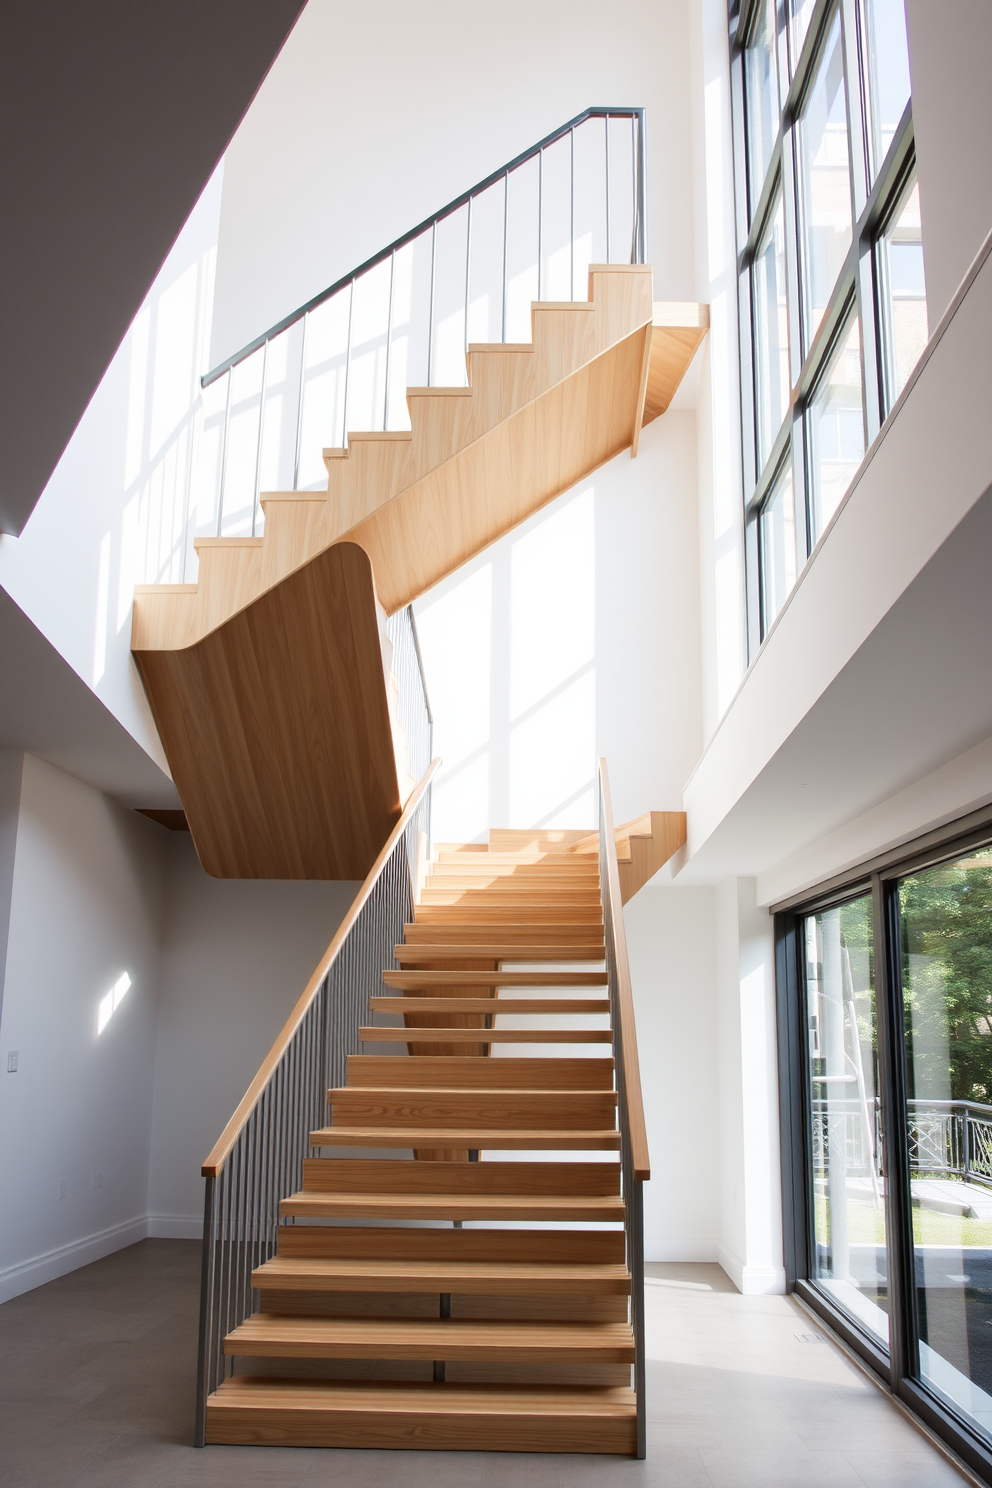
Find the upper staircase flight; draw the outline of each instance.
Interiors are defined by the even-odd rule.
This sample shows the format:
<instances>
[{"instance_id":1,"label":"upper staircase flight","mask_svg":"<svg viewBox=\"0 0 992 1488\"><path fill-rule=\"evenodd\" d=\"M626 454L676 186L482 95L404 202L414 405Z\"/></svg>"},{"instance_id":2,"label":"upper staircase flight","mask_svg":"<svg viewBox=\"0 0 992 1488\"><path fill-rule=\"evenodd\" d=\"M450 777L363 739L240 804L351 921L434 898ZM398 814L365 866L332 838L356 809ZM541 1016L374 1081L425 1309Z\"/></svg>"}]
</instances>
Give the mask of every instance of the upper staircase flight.
<instances>
[{"instance_id":1,"label":"upper staircase flight","mask_svg":"<svg viewBox=\"0 0 992 1488\"><path fill-rule=\"evenodd\" d=\"M706 306L653 303L653 269L641 261L590 266L588 300L536 301L531 308L531 342L466 345L467 385L408 387L409 429L390 428L389 362L396 246L390 264L383 428L364 431L349 428L347 404L356 277L351 280L341 446L323 450L327 489L279 491L259 496L265 532L197 538L198 583L137 587L131 643L199 855L207 871L221 877L360 878L367 872L406 799L388 672L377 660L385 616L395 613L592 471L628 447L636 454L641 428L666 410L708 326ZM507 323L506 229L511 174L523 168L531 153L504 170L503 329ZM436 222L431 229L431 304L426 368L431 374L436 283ZM267 340L263 351L256 482L262 454ZM303 427L303 373L301 369L296 468ZM469 266L465 262L465 336L469 327ZM644 204L634 202L635 256ZM466 195L468 212L492 182ZM609 201L609 121L606 117L607 197Z\"/></svg>"}]
</instances>

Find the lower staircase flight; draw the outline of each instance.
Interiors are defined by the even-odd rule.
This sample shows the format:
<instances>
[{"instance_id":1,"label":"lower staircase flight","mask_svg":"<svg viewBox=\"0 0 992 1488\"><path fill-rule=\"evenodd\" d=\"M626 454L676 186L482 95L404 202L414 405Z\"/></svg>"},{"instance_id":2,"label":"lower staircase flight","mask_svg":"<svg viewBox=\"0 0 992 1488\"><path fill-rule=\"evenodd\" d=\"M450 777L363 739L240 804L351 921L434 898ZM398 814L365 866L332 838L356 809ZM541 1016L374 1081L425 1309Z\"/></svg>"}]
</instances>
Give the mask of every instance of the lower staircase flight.
<instances>
[{"instance_id":1,"label":"lower staircase flight","mask_svg":"<svg viewBox=\"0 0 992 1488\"><path fill-rule=\"evenodd\" d=\"M439 847L419 896L414 887L429 777L415 790L327 958L204 1170L208 1180L198 1431L199 1443L645 1455L641 1186L649 1175L614 835L604 761L601 767L601 853L570 850L584 834L527 834L523 845ZM341 1082L326 1092L327 1039L343 995L333 970L356 937L384 960L352 1003L359 1018ZM295 1155L278 1159L278 1113L319 1111L325 1092L330 1118L295 1134ZM307 1019L325 1043L311 1058ZM386 946L384 931L401 922L401 943ZM385 905L391 878L403 919Z\"/></svg>"}]
</instances>

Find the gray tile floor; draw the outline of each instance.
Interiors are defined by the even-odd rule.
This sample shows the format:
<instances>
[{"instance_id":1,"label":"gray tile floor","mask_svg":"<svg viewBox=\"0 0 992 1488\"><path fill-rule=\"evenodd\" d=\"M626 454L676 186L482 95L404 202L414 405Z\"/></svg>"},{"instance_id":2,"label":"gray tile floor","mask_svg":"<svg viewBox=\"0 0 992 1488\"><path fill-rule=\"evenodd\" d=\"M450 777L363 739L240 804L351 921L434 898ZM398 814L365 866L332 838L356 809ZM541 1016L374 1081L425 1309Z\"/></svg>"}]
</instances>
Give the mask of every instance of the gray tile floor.
<instances>
[{"instance_id":1,"label":"gray tile floor","mask_svg":"<svg viewBox=\"0 0 992 1488\"><path fill-rule=\"evenodd\" d=\"M319 1451L263 1448L190 1448L199 1251L193 1242L146 1241L0 1306L0 1475L11 1488L248 1488L263 1484L276 1488L610 1488L959 1488L964 1480L830 1342L802 1342L816 1327L786 1298L741 1297L716 1266L672 1265L648 1267L649 1453L646 1463L600 1457Z\"/></svg>"}]
</instances>

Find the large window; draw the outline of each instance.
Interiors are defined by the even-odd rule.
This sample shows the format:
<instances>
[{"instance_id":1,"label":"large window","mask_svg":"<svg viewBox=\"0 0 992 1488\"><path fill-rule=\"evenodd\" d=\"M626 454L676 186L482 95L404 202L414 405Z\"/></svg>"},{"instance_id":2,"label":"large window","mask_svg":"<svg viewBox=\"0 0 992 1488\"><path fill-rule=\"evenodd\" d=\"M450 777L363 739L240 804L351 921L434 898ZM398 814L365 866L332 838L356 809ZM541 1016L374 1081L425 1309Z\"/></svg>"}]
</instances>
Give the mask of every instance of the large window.
<instances>
[{"instance_id":1,"label":"large window","mask_svg":"<svg viewBox=\"0 0 992 1488\"><path fill-rule=\"evenodd\" d=\"M868 866L845 887L834 886L822 897L780 909L777 918L787 1268L797 1291L837 1327L907 1400L992 1482L992 826L987 816L966 835L935 834L916 855Z\"/></svg>"},{"instance_id":2,"label":"large window","mask_svg":"<svg viewBox=\"0 0 992 1488\"><path fill-rule=\"evenodd\" d=\"M750 649L758 647L836 509L926 344L928 333L910 95L910 73L903 0L734 0L730 8L737 159L737 193ZM782 550L786 535L795 543L791 555Z\"/></svg>"}]
</instances>

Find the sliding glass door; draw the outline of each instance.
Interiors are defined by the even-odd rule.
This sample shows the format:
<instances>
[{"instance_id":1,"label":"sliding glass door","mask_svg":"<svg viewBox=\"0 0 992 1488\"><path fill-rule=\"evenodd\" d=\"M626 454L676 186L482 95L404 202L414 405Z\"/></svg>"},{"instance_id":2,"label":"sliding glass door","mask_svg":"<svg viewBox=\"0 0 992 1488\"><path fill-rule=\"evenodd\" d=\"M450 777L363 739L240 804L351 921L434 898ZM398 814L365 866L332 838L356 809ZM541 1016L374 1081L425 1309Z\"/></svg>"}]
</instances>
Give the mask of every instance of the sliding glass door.
<instances>
[{"instance_id":1,"label":"sliding glass door","mask_svg":"<svg viewBox=\"0 0 992 1488\"><path fill-rule=\"evenodd\" d=\"M907 1102L906 1119L912 1190L914 1277L919 1327L919 1363L921 1380L992 1435L992 850L984 849L897 880L898 968L903 1008Z\"/></svg>"},{"instance_id":2,"label":"sliding glass door","mask_svg":"<svg viewBox=\"0 0 992 1488\"><path fill-rule=\"evenodd\" d=\"M832 884L829 895L777 908L786 1265L797 1291L840 1330L904 1397L992 1482L992 824L956 839L928 842L926 851L865 866L848 889Z\"/></svg>"},{"instance_id":3,"label":"sliding glass door","mask_svg":"<svg viewBox=\"0 0 992 1488\"><path fill-rule=\"evenodd\" d=\"M812 1276L853 1318L882 1341L888 1342L884 1186L879 1114L877 1030L873 970L872 897L864 894L848 902L804 917L805 1005L808 1051L809 1173L813 1210Z\"/></svg>"}]
</instances>

